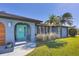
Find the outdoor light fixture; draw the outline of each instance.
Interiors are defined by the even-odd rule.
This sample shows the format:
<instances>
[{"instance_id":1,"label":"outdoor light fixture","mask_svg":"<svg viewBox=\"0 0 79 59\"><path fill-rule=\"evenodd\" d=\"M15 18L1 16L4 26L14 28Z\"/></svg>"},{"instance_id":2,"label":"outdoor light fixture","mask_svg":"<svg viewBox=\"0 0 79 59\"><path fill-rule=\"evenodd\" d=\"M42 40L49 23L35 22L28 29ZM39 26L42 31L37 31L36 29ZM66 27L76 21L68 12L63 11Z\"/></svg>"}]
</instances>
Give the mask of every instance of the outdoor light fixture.
<instances>
[{"instance_id":1,"label":"outdoor light fixture","mask_svg":"<svg viewBox=\"0 0 79 59\"><path fill-rule=\"evenodd\" d=\"M10 28L12 26L12 22L9 22L8 25Z\"/></svg>"}]
</instances>

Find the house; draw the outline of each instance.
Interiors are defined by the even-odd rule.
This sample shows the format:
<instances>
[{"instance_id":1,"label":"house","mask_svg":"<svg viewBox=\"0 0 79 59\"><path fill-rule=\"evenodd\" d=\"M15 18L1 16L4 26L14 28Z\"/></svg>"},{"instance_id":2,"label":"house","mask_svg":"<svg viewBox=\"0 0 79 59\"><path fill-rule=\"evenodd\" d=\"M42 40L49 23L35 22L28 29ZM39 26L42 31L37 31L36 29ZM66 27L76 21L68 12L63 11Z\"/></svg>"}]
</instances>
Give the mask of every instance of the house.
<instances>
[{"instance_id":1,"label":"house","mask_svg":"<svg viewBox=\"0 0 79 59\"><path fill-rule=\"evenodd\" d=\"M68 27L66 26L52 26L54 25L51 26L46 24L42 24L42 21L30 18L20 16L11 14L4 12L0 12L0 53L4 53L13 51L14 50L14 46L19 45L20 45L20 42L27 42L25 43L35 42L36 40L35 35L39 33L46 33L53 32L57 33L60 37L67 37L68 35Z\"/></svg>"},{"instance_id":2,"label":"house","mask_svg":"<svg viewBox=\"0 0 79 59\"><path fill-rule=\"evenodd\" d=\"M24 17L11 14L4 12L0 12L0 53L3 53L13 51L14 47L15 44L16 46L17 42L27 41L25 42L35 42L35 32L36 28L35 30L35 25L41 23L42 21L29 18Z\"/></svg>"},{"instance_id":3,"label":"house","mask_svg":"<svg viewBox=\"0 0 79 59\"><path fill-rule=\"evenodd\" d=\"M66 26L57 26L50 24L37 24L37 34L43 33L42 34L50 33L54 33L59 34L57 35L61 38L68 37L68 28L70 27Z\"/></svg>"}]
</instances>

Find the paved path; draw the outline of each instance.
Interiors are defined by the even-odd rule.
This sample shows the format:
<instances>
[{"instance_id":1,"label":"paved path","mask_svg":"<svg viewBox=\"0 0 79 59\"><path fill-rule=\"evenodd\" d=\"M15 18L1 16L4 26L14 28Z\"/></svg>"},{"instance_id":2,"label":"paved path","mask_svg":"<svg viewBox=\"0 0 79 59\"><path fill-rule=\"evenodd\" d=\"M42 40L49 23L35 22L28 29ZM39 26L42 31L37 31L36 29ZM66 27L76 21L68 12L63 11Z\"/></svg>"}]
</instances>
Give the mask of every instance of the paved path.
<instances>
[{"instance_id":1,"label":"paved path","mask_svg":"<svg viewBox=\"0 0 79 59\"><path fill-rule=\"evenodd\" d=\"M34 48L26 48L25 45L19 45L21 46L17 46L15 47L13 52L8 53L0 54L0 56L23 56L34 50Z\"/></svg>"}]
</instances>

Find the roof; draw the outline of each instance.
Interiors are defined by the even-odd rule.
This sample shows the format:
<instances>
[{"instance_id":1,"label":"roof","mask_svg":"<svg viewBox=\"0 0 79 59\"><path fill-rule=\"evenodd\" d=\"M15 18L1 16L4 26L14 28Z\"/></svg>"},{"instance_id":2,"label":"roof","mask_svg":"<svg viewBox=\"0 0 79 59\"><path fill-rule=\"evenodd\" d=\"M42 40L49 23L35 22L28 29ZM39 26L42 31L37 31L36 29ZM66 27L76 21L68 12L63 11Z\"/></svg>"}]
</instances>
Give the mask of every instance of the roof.
<instances>
[{"instance_id":1,"label":"roof","mask_svg":"<svg viewBox=\"0 0 79 59\"><path fill-rule=\"evenodd\" d=\"M63 26L57 25L50 24L40 23L42 24L37 24L37 26L43 26L50 27L48 26L55 27L71 27L69 26L65 26L61 25Z\"/></svg>"},{"instance_id":2,"label":"roof","mask_svg":"<svg viewBox=\"0 0 79 59\"><path fill-rule=\"evenodd\" d=\"M12 14L4 12L5 11L0 11L0 18L6 18L14 20L26 21L31 22L37 23L41 23L42 21L30 18L25 17Z\"/></svg>"}]
</instances>

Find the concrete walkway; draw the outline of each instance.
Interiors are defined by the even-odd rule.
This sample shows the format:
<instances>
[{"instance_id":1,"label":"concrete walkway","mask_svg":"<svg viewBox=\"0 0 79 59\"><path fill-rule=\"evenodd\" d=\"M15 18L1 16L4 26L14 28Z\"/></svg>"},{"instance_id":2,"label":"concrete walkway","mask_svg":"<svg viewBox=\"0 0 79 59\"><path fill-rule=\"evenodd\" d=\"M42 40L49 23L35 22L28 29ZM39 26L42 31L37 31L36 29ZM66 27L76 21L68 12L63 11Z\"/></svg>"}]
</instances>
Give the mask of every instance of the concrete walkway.
<instances>
[{"instance_id":1,"label":"concrete walkway","mask_svg":"<svg viewBox=\"0 0 79 59\"><path fill-rule=\"evenodd\" d=\"M34 48L28 47L30 48L26 47L24 46L26 45L19 45L21 46L17 46L15 47L13 52L8 53L0 54L0 56L22 56L26 55L34 50Z\"/></svg>"}]
</instances>

